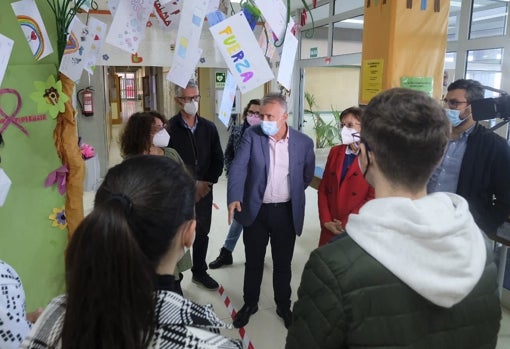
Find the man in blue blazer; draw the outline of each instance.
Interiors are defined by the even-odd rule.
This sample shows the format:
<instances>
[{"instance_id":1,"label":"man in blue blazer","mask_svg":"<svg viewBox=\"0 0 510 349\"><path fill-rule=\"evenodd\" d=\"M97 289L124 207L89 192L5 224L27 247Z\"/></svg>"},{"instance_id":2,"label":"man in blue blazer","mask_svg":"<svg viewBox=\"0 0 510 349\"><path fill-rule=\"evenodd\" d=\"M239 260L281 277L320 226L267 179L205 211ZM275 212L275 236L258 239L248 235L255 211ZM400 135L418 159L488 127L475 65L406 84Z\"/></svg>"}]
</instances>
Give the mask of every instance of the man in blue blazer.
<instances>
[{"instance_id":1,"label":"man in blue blazer","mask_svg":"<svg viewBox=\"0 0 510 349\"><path fill-rule=\"evenodd\" d=\"M278 315L283 318L286 328L291 324L292 318L290 308L291 286L291 264L296 236L301 234L304 220L305 190L312 179L315 165L315 158L313 150L313 141L305 135L287 126L287 104L283 96L276 94L269 94L262 98L260 116L262 121L260 125L252 127L246 130L229 172L227 198L230 224L235 214L235 219L243 225L244 229L243 237L246 259L243 290L245 303L234 319L234 327L239 328L247 324L251 315L257 312L267 244L270 240L274 267L273 274L273 286Z\"/></svg>"}]
</instances>

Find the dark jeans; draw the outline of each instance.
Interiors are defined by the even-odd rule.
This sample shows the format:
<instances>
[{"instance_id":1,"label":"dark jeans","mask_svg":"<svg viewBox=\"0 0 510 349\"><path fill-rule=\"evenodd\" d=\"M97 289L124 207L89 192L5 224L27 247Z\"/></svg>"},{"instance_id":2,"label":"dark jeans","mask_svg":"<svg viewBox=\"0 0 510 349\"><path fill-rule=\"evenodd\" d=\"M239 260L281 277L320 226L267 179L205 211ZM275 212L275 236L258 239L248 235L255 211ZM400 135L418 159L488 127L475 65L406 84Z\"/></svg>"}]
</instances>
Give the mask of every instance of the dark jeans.
<instances>
[{"instance_id":1,"label":"dark jeans","mask_svg":"<svg viewBox=\"0 0 510 349\"><path fill-rule=\"evenodd\" d=\"M192 251L192 261L193 265L191 270L193 274L197 274L205 273L207 269L206 258L209 240L208 236L210 229L211 223L213 196L212 191L211 192L195 204L196 226L196 233Z\"/></svg>"},{"instance_id":2,"label":"dark jeans","mask_svg":"<svg viewBox=\"0 0 510 349\"><path fill-rule=\"evenodd\" d=\"M244 279L244 303L251 306L258 304L260 293L260 288L262 280L264 267L264 261L267 244L270 240L273 262L273 280L274 298L277 306L283 309L289 309L290 305L291 289L290 285L291 277L291 263L293 256L296 235L292 218L292 207L290 202L281 204L263 204L253 224L244 228L243 239L245 246L246 261Z\"/></svg>"}]
</instances>

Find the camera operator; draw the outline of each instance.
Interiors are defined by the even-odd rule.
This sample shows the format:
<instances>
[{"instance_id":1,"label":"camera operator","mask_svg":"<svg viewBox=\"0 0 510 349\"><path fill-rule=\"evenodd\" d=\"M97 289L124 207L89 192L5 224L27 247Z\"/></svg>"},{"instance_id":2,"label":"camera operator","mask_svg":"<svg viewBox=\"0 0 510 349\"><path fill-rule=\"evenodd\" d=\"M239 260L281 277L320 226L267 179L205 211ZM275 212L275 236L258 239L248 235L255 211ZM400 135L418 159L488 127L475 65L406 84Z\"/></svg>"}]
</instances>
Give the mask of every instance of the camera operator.
<instances>
[{"instance_id":1,"label":"camera operator","mask_svg":"<svg viewBox=\"0 0 510 349\"><path fill-rule=\"evenodd\" d=\"M452 130L451 137L442 161L431 177L428 184L428 192L449 192L456 193L462 196L468 201L470 210L478 226L489 236L496 236L497 229L507 218L510 214L510 149L505 139L481 125L472 118L471 102L480 99L484 99L484 89L478 81L464 79L460 79L448 85L447 94L443 101L446 112L452 124Z\"/></svg>"}]
</instances>

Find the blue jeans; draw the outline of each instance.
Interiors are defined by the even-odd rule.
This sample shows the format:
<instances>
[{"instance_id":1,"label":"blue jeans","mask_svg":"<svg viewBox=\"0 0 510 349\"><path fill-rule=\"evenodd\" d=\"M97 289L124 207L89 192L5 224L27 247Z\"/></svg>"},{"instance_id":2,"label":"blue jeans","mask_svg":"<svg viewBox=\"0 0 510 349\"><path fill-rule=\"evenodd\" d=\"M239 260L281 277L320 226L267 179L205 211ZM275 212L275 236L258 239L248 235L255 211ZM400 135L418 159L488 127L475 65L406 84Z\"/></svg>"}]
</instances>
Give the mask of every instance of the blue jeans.
<instances>
[{"instance_id":1,"label":"blue jeans","mask_svg":"<svg viewBox=\"0 0 510 349\"><path fill-rule=\"evenodd\" d=\"M233 252L234 249L238 240L243 229L243 226L238 222L234 219L233 220L229 230L228 234L223 247L231 252Z\"/></svg>"}]
</instances>

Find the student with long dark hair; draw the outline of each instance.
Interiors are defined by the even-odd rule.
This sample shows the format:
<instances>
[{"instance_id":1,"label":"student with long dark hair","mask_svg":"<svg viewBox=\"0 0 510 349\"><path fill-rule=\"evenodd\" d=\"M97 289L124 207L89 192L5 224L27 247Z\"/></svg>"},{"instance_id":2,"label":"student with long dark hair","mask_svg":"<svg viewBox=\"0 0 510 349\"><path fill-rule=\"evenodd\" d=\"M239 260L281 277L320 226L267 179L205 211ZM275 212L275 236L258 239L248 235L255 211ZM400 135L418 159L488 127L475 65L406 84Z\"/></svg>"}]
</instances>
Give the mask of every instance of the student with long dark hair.
<instances>
[{"instance_id":1,"label":"student with long dark hair","mask_svg":"<svg viewBox=\"0 0 510 349\"><path fill-rule=\"evenodd\" d=\"M194 241L196 223L194 211L195 182L180 164L163 156L142 155L129 158L110 170L96 194L94 209L78 227L69 244L66 254L66 294L55 298L49 305L22 345L23 348L109 348L241 348L241 342L217 335L220 328L230 327L217 317L210 306L200 306L173 292L174 272L177 263Z\"/></svg>"}]
</instances>

